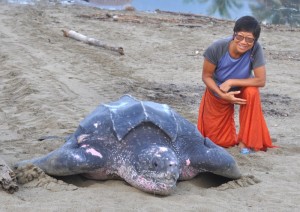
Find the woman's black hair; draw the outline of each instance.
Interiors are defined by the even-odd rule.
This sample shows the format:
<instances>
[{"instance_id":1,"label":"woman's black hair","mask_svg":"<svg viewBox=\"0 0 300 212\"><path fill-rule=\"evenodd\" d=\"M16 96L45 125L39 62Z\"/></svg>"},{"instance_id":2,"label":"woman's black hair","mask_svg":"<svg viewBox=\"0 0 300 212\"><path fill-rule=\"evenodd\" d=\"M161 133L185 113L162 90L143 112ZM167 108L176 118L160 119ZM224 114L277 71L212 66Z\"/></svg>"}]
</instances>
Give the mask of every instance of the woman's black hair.
<instances>
[{"instance_id":1,"label":"woman's black hair","mask_svg":"<svg viewBox=\"0 0 300 212\"><path fill-rule=\"evenodd\" d=\"M261 28L259 23L254 17L250 16L244 16L240 18L235 22L234 30L233 28L234 33L236 33L242 31L248 32L252 33L255 39L255 41L257 41L260 35Z\"/></svg>"}]
</instances>

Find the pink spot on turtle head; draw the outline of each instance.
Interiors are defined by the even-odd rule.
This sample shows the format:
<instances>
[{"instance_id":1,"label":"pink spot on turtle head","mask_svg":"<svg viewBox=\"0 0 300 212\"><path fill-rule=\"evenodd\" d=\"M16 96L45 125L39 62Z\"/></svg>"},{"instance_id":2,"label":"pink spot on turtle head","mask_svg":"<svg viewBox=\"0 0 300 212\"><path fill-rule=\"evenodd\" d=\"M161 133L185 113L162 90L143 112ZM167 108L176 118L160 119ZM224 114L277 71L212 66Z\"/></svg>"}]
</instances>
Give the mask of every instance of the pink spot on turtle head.
<instances>
[{"instance_id":1,"label":"pink spot on turtle head","mask_svg":"<svg viewBox=\"0 0 300 212\"><path fill-rule=\"evenodd\" d=\"M97 156L98 157L103 158L103 157L100 152L99 152L92 148L90 148L86 150L87 153L91 153L93 156Z\"/></svg>"},{"instance_id":2,"label":"pink spot on turtle head","mask_svg":"<svg viewBox=\"0 0 300 212\"><path fill-rule=\"evenodd\" d=\"M186 165L189 166L191 162L190 163L190 159L187 159L186 161Z\"/></svg>"},{"instance_id":3,"label":"pink spot on turtle head","mask_svg":"<svg viewBox=\"0 0 300 212\"><path fill-rule=\"evenodd\" d=\"M168 148L164 147L159 147L159 153L160 153L168 151Z\"/></svg>"}]
</instances>

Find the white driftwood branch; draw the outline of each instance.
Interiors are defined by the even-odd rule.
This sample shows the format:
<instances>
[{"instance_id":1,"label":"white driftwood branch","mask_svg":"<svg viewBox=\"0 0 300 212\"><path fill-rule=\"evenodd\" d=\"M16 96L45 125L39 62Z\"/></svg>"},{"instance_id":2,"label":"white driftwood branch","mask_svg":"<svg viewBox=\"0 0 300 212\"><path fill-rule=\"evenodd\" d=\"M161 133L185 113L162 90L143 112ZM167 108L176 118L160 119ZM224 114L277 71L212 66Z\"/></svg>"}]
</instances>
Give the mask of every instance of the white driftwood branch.
<instances>
[{"instance_id":1,"label":"white driftwood branch","mask_svg":"<svg viewBox=\"0 0 300 212\"><path fill-rule=\"evenodd\" d=\"M115 47L109 46L105 44L101 43L102 42L96 39L92 38L91 38L76 32L72 30L62 30L65 37L69 37L82 42L92 45L100 47L108 50L117 52L122 55L124 55L124 51L122 47Z\"/></svg>"},{"instance_id":2,"label":"white driftwood branch","mask_svg":"<svg viewBox=\"0 0 300 212\"><path fill-rule=\"evenodd\" d=\"M5 162L5 161L0 158L0 189L2 186L2 189L10 193L15 193L13 192L18 191L18 186L16 183L16 178L15 174Z\"/></svg>"}]
</instances>

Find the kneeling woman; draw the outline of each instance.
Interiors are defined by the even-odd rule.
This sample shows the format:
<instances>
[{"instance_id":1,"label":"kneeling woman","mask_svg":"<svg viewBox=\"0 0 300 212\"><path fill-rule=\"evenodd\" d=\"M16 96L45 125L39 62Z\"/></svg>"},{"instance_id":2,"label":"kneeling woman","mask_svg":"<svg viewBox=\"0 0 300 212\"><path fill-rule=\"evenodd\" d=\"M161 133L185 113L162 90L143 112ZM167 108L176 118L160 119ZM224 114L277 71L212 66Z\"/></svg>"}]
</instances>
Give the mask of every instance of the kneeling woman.
<instances>
[{"instance_id":1,"label":"kneeling woman","mask_svg":"<svg viewBox=\"0 0 300 212\"><path fill-rule=\"evenodd\" d=\"M266 76L265 62L261 45L257 42L260 35L261 28L257 20L250 16L244 16L237 20L233 29L234 33L232 37L216 41L205 50L202 77L202 78L207 87L200 103L198 122L198 128L201 133L220 146L227 147L233 146L238 144L242 153L246 154L252 151L265 150L269 147L273 147L269 132L263 115L260 98L259 87L265 86ZM239 134L236 133L234 118L234 104L240 105L239 123L240 125Z\"/></svg>"}]
</instances>

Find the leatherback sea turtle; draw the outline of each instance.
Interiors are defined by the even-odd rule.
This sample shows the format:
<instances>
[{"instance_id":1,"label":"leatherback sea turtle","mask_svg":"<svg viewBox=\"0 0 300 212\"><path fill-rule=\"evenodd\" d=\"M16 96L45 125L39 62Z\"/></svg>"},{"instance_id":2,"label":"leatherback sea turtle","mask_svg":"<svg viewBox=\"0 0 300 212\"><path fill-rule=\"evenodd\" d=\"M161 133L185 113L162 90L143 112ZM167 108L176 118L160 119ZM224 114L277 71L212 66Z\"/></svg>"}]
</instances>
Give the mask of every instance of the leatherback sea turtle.
<instances>
[{"instance_id":1,"label":"leatherback sea turtle","mask_svg":"<svg viewBox=\"0 0 300 212\"><path fill-rule=\"evenodd\" d=\"M237 164L231 155L224 149L218 146L200 134L195 125L185 119L165 104L161 104L149 101L140 101L126 94L115 102L101 105L97 108L81 122L75 133L68 137L64 145L45 156L30 160L22 161L15 166L19 167L31 163L41 168L45 173L55 176L64 176L78 174L82 174L88 178L100 180L113 179L123 179L133 186L146 192L164 195L168 195L175 189L177 180L188 180L203 172L209 172L236 180L241 177Z\"/></svg>"}]
</instances>

